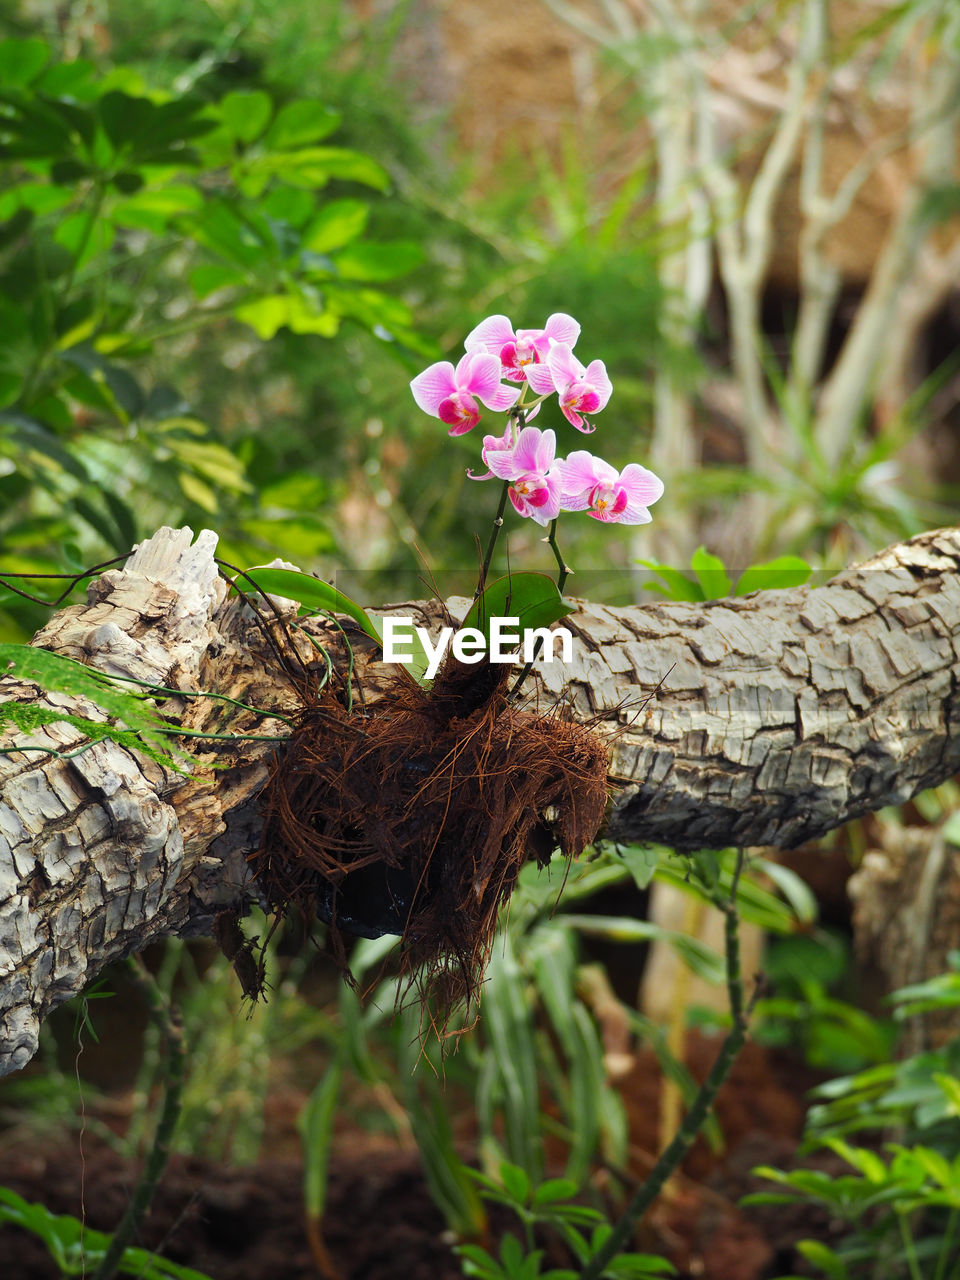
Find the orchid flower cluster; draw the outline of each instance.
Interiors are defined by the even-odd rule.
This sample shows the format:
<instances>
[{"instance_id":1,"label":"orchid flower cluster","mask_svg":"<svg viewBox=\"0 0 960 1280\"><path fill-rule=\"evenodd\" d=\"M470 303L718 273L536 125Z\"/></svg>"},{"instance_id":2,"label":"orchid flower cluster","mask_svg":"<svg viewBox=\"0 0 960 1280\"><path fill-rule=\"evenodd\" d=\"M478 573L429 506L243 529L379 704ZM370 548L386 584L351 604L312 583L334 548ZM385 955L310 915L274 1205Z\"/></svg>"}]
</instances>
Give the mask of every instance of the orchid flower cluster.
<instances>
[{"instance_id":1,"label":"orchid flower cluster","mask_svg":"<svg viewBox=\"0 0 960 1280\"><path fill-rule=\"evenodd\" d=\"M475 327L464 341L465 353L456 367L449 361L436 362L413 379L410 386L419 408L447 424L449 436L463 435L476 427L481 415L478 402L490 410L509 413L503 436L484 435L481 455L486 472L468 477L473 480L502 479L516 512L543 526L552 525L562 511L584 512L605 523L642 524L651 521L649 506L661 497L664 485L655 474L635 462L620 470L584 449L576 449L565 458L556 458L556 432L528 425L549 397L557 394L561 413L575 429L587 435L595 430L589 419L606 407L613 389L603 361L594 359L585 367L572 352L580 333L580 323L562 312L551 315L542 329L516 329L505 315L492 315Z\"/></svg>"}]
</instances>

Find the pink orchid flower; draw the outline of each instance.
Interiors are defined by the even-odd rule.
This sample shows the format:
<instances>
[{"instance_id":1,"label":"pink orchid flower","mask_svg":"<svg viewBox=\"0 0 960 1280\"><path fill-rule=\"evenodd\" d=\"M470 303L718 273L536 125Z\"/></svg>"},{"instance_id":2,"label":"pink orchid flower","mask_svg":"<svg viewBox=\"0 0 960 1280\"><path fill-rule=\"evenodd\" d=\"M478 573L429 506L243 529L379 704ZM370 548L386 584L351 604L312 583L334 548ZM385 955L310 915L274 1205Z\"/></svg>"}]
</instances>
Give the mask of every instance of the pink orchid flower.
<instances>
[{"instance_id":1,"label":"pink orchid flower","mask_svg":"<svg viewBox=\"0 0 960 1280\"><path fill-rule=\"evenodd\" d=\"M490 464L488 455L493 452L512 451L516 443L516 437L512 421L510 421L503 436L499 437L490 435L484 435L481 459L488 469L483 475L475 475L469 468L466 473L469 479L478 480L486 480L494 477L494 472L489 469Z\"/></svg>"},{"instance_id":2,"label":"pink orchid flower","mask_svg":"<svg viewBox=\"0 0 960 1280\"><path fill-rule=\"evenodd\" d=\"M576 450L561 464L563 475L561 506L566 511L588 511L591 516L601 521L628 524L650 523L651 516L647 508L661 497L664 490L663 482L653 473L636 463L628 464L620 473L610 464L584 450Z\"/></svg>"},{"instance_id":3,"label":"pink orchid flower","mask_svg":"<svg viewBox=\"0 0 960 1280\"><path fill-rule=\"evenodd\" d=\"M521 516L528 517L544 527L559 515L563 476L563 464L555 459L556 439L553 430L542 431L533 427L524 427L512 448L503 445L484 449L484 460L493 475L510 482L509 495L513 506Z\"/></svg>"},{"instance_id":4,"label":"pink orchid flower","mask_svg":"<svg viewBox=\"0 0 960 1280\"><path fill-rule=\"evenodd\" d=\"M437 362L415 377L410 384L415 401L424 412L437 417L449 427L448 435L455 436L469 432L479 421L478 399L489 409L500 411L511 408L520 394L519 389L501 385L501 366L498 358L485 351L479 350L466 353L455 368L449 361Z\"/></svg>"},{"instance_id":5,"label":"pink orchid flower","mask_svg":"<svg viewBox=\"0 0 960 1280\"><path fill-rule=\"evenodd\" d=\"M483 349L498 356L501 362L504 377L514 381L527 381L527 366L545 361L552 344L563 343L572 349L580 333L580 324L566 313L554 313L548 319L543 329L514 329L508 317L499 314L488 317L473 329L464 342L466 351Z\"/></svg>"},{"instance_id":6,"label":"pink orchid flower","mask_svg":"<svg viewBox=\"0 0 960 1280\"><path fill-rule=\"evenodd\" d=\"M605 407L612 392L612 385L602 360L594 360L585 368L572 353L569 345L558 342L550 347L545 363L528 367L528 380L532 389L539 395L548 395L554 391L558 393L561 411L574 427L586 434L595 430L582 415L597 413Z\"/></svg>"}]
</instances>

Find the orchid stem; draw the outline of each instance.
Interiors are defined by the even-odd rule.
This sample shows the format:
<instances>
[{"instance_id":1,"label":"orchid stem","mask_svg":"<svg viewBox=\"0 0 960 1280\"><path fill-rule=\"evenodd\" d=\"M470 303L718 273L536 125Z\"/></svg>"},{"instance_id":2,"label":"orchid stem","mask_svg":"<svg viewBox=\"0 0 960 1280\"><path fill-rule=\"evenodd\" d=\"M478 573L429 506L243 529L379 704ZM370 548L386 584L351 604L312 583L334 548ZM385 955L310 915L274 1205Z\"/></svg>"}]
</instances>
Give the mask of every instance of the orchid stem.
<instances>
[{"instance_id":1,"label":"orchid stem","mask_svg":"<svg viewBox=\"0 0 960 1280\"><path fill-rule=\"evenodd\" d=\"M558 567L557 590L562 597L567 578L572 571L567 565L557 542L556 537L557 518L551 522L547 541L554 553ZM507 695L509 701L514 698L542 651L544 643L542 635L538 639L531 661L525 664Z\"/></svg>"},{"instance_id":2,"label":"orchid stem","mask_svg":"<svg viewBox=\"0 0 960 1280\"><path fill-rule=\"evenodd\" d=\"M477 599L484 590L493 555L503 524L503 518L507 500L510 482L504 481L501 491L499 503L493 526L485 553L474 598ZM522 430L525 422L525 411L521 407L527 388L525 384L518 404L511 410L508 416L508 425L515 419L518 428Z\"/></svg>"},{"instance_id":3,"label":"orchid stem","mask_svg":"<svg viewBox=\"0 0 960 1280\"><path fill-rule=\"evenodd\" d=\"M474 598L478 598L485 587L488 573L500 531L503 525L503 519L509 488L509 481L504 481L502 486L499 504L481 568L477 587Z\"/></svg>"},{"instance_id":4,"label":"orchid stem","mask_svg":"<svg viewBox=\"0 0 960 1280\"><path fill-rule=\"evenodd\" d=\"M551 523L547 541L554 553L558 566L557 590L562 597L568 575L572 572L566 564L557 542L556 535L557 519L554 519Z\"/></svg>"}]
</instances>

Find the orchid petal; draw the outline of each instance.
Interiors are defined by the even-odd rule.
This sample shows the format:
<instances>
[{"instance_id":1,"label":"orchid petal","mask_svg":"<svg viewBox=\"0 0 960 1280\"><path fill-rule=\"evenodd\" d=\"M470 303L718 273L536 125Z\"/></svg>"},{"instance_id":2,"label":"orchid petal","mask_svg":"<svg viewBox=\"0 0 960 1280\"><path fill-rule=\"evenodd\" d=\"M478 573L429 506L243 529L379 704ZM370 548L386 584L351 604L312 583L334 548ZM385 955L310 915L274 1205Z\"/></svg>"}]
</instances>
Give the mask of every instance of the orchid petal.
<instances>
[{"instance_id":1,"label":"orchid petal","mask_svg":"<svg viewBox=\"0 0 960 1280\"><path fill-rule=\"evenodd\" d=\"M556 436L552 429L542 432L536 427L525 427L520 433L512 454L518 471L539 474L545 473L554 460L556 445Z\"/></svg>"},{"instance_id":2,"label":"orchid petal","mask_svg":"<svg viewBox=\"0 0 960 1280\"><path fill-rule=\"evenodd\" d=\"M540 433L540 437L536 444L535 451L536 470L542 474L546 474L554 464L556 451L556 434L551 428ZM535 428L526 428L530 430L539 430Z\"/></svg>"},{"instance_id":3,"label":"orchid petal","mask_svg":"<svg viewBox=\"0 0 960 1280\"><path fill-rule=\"evenodd\" d=\"M570 348L574 347L581 331L581 325L574 319L565 313L554 313L547 320L542 333L555 344L560 343Z\"/></svg>"},{"instance_id":4,"label":"orchid petal","mask_svg":"<svg viewBox=\"0 0 960 1280\"><path fill-rule=\"evenodd\" d=\"M561 411L570 423L579 431L584 434L591 434L596 430L595 426L590 424L575 410L565 405L561 404Z\"/></svg>"},{"instance_id":5,"label":"orchid petal","mask_svg":"<svg viewBox=\"0 0 960 1280\"><path fill-rule=\"evenodd\" d=\"M546 359L546 363L550 371L554 387L561 393L573 383L582 379L586 371L573 354L569 346L559 342L552 345Z\"/></svg>"},{"instance_id":6,"label":"orchid petal","mask_svg":"<svg viewBox=\"0 0 960 1280\"><path fill-rule=\"evenodd\" d=\"M521 389L502 386L500 380L502 373L499 357L489 352L478 349L467 353L459 362L456 372L458 389L477 397L490 409L501 410L511 407L519 396Z\"/></svg>"},{"instance_id":7,"label":"orchid petal","mask_svg":"<svg viewBox=\"0 0 960 1280\"><path fill-rule=\"evenodd\" d=\"M468 352L477 348L483 348L496 354L507 343L514 342L516 338L511 321L505 315L497 314L489 317L479 323L467 336L463 345Z\"/></svg>"},{"instance_id":8,"label":"orchid petal","mask_svg":"<svg viewBox=\"0 0 960 1280\"><path fill-rule=\"evenodd\" d=\"M564 494L570 494L584 489L589 491L601 483L610 483L617 478L616 470L608 463L585 450L575 450L567 455L563 468Z\"/></svg>"},{"instance_id":9,"label":"orchid petal","mask_svg":"<svg viewBox=\"0 0 960 1280\"><path fill-rule=\"evenodd\" d=\"M532 389L539 395L551 395L557 390L549 365L545 363L528 364L525 369L527 380Z\"/></svg>"},{"instance_id":10,"label":"orchid petal","mask_svg":"<svg viewBox=\"0 0 960 1280\"><path fill-rule=\"evenodd\" d=\"M458 389L453 365L446 360L432 365L414 378L409 385L418 407L432 416L438 416L439 405Z\"/></svg>"},{"instance_id":11,"label":"orchid petal","mask_svg":"<svg viewBox=\"0 0 960 1280\"><path fill-rule=\"evenodd\" d=\"M659 500L664 491L663 481L653 473L639 464L630 462L622 471L619 478L627 492L630 505L648 506Z\"/></svg>"},{"instance_id":12,"label":"orchid petal","mask_svg":"<svg viewBox=\"0 0 960 1280\"><path fill-rule=\"evenodd\" d=\"M596 412L605 407L612 393L612 384L606 370L604 362L600 360L594 360L587 366L582 379L595 390L600 399L599 406L592 412Z\"/></svg>"},{"instance_id":13,"label":"orchid petal","mask_svg":"<svg viewBox=\"0 0 960 1280\"><path fill-rule=\"evenodd\" d=\"M515 404L521 393L521 388L507 386L499 383L491 392L486 393L478 391L476 393L485 405L492 410L501 411L511 408Z\"/></svg>"},{"instance_id":14,"label":"orchid petal","mask_svg":"<svg viewBox=\"0 0 960 1280\"><path fill-rule=\"evenodd\" d=\"M619 523L631 525L643 524L651 522L652 516L645 506L629 502L621 513L613 517Z\"/></svg>"}]
</instances>

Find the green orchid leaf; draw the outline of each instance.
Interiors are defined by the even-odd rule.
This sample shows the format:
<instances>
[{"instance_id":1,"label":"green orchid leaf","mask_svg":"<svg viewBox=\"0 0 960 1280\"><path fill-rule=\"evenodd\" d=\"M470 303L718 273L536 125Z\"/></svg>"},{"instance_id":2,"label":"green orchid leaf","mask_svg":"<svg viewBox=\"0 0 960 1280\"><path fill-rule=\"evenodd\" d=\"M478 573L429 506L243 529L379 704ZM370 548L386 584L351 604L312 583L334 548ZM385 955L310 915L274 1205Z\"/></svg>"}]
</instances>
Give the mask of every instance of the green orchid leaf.
<instances>
[{"instance_id":1,"label":"green orchid leaf","mask_svg":"<svg viewBox=\"0 0 960 1280\"><path fill-rule=\"evenodd\" d=\"M493 618L518 618L520 630L546 627L575 611L574 607L565 602L552 579L545 574L534 572L522 572L501 578L489 585L474 602L464 619L463 628L474 628L482 632L489 645L490 635L489 625Z\"/></svg>"}]
</instances>

